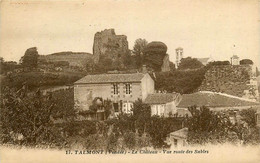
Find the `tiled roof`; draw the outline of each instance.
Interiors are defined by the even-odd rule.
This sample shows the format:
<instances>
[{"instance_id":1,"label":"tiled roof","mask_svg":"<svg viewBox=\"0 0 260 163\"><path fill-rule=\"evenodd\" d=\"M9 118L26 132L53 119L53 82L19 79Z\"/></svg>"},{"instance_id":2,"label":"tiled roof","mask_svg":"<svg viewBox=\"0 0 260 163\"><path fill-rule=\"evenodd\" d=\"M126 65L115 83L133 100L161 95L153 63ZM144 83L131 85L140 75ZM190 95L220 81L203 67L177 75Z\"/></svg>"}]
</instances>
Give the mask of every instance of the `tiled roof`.
<instances>
[{"instance_id":1,"label":"tiled roof","mask_svg":"<svg viewBox=\"0 0 260 163\"><path fill-rule=\"evenodd\" d=\"M236 59L240 58L236 55L233 55L232 58Z\"/></svg>"},{"instance_id":2,"label":"tiled roof","mask_svg":"<svg viewBox=\"0 0 260 163\"><path fill-rule=\"evenodd\" d=\"M149 94L145 100L144 103L151 104L165 104L171 102L175 100L179 97L179 94L175 93L155 93L153 94Z\"/></svg>"},{"instance_id":3,"label":"tiled roof","mask_svg":"<svg viewBox=\"0 0 260 163\"><path fill-rule=\"evenodd\" d=\"M186 94L182 95L182 98L179 104L178 103L178 107L185 108L196 105L196 106L201 107L199 106L218 107L230 107L249 106L253 106L260 105L258 102L248 101L250 100L240 98L235 96L227 95L219 93L208 92L204 91L206 92L201 91L203 92L198 92L191 94Z\"/></svg>"},{"instance_id":4,"label":"tiled roof","mask_svg":"<svg viewBox=\"0 0 260 163\"><path fill-rule=\"evenodd\" d=\"M187 138L188 134L188 128L183 128L181 129L171 133L170 134L171 138L173 135L173 137L186 138Z\"/></svg>"},{"instance_id":5,"label":"tiled roof","mask_svg":"<svg viewBox=\"0 0 260 163\"><path fill-rule=\"evenodd\" d=\"M209 59L210 58L195 58L202 63L207 63Z\"/></svg>"},{"instance_id":6,"label":"tiled roof","mask_svg":"<svg viewBox=\"0 0 260 163\"><path fill-rule=\"evenodd\" d=\"M145 74L141 73L134 73L132 74L102 74L92 75L88 75L75 82L75 84L95 83L108 83L125 82L139 82L143 78Z\"/></svg>"}]
</instances>

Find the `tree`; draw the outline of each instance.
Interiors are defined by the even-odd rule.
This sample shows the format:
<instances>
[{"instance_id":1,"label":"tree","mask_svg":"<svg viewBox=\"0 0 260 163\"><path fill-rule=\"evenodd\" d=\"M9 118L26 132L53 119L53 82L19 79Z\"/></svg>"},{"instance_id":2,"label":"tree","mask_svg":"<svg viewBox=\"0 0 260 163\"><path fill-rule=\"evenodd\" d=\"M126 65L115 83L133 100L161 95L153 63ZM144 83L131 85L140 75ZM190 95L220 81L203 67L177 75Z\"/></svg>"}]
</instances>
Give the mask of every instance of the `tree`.
<instances>
[{"instance_id":1,"label":"tree","mask_svg":"<svg viewBox=\"0 0 260 163\"><path fill-rule=\"evenodd\" d=\"M24 67L31 68L36 68L38 64L38 59L39 55L36 47L32 47L32 48L27 49L24 55L21 59L21 63Z\"/></svg>"},{"instance_id":2,"label":"tree","mask_svg":"<svg viewBox=\"0 0 260 163\"><path fill-rule=\"evenodd\" d=\"M210 143L214 144L225 143L231 143L238 144L236 143L251 144L260 144L260 134L255 125L253 116L255 112L251 109L244 110L241 112L242 120L243 121L248 123L249 127L247 127L241 123L231 123L228 112L224 111L216 112L210 111L210 109L204 106L198 109L196 106L193 106L188 108L192 115L192 117L187 119L188 135L188 142L191 144L206 144Z\"/></svg>"},{"instance_id":3,"label":"tree","mask_svg":"<svg viewBox=\"0 0 260 163\"><path fill-rule=\"evenodd\" d=\"M169 65L171 73L172 72L176 70L175 64L174 63L170 61Z\"/></svg>"},{"instance_id":4,"label":"tree","mask_svg":"<svg viewBox=\"0 0 260 163\"><path fill-rule=\"evenodd\" d=\"M196 91L197 89L201 84L205 77L204 76L206 72L206 68L202 68L200 69L199 69L191 71L184 71L178 70L170 72L162 72L156 73L155 84L155 89L164 91L165 90L168 92L177 92L183 94L192 93Z\"/></svg>"},{"instance_id":5,"label":"tree","mask_svg":"<svg viewBox=\"0 0 260 163\"><path fill-rule=\"evenodd\" d=\"M215 62L211 62L207 64L208 69L209 68L213 66L227 65L230 65L230 62L228 61L213 61Z\"/></svg>"},{"instance_id":6,"label":"tree","mask_svg":"<svg viewBox=\"0 0 260 163\"><path fill-rule=\"evenodd\" d=\"M137 67L141 67L142 65L143 56L144 50L148 43L147 40L139 38L140 39L135 40L135 43L133 48L133 52L136 56L136 63Z\"/></svg>"},{"instance_id":7,"label":"tree","mask_svg":"<svg viewBox=\"0 0 260 163\"><path fill-rule=\"evenodd\" d=\"M136 56L137 55L141 56L144 51L144 50L148 43L147 40L139 38L140 39L135 40L135 43L133 48L133 52Z\"/></svg>"},{"instance_id":8,"label":"tree","mask_svg":"<svg viewBox=\"0 0 260 163\"><path fill-rule=\"evenodd\" d=\"M188 57L186 58L182 58L180 63L178 67L179 70L196 69L201 68L204 66L201 62L194 58Z\"/></svg>"},{"instance_id":9,"label":"tree","mask_svg":"<svg viewBox=\"0 0 260 163\"><path fill-rule=\"evenodd\" d=\"M256 110L251 108L247 109L244 109L240 112L241 118L242 116L241 120L247 123L249 127L255 127L256 125Z\"/></svg>"},{"instance_id":10,"label":"tree","mask_svg":"<svg viewBox=\"0 0 260 163\"><path fill-rule=\"evenodd\" d=\"M253 63L253 61L249 59L244 59L240 61L240 65L245 65L249 64L252 65Z\"/></svg>"},{"instance_id":11,"label":"tree","mask_svg":"<svg viewBox=\"0 0 260 163\"><path fill-rule=\"evenodd\" d=\"M2 138L4 142L14 142L19 141L24 144L29 145L44 144L48 144L53 142L59 140L53 133L51 126L53 125L51 119L52 110L54 105L50 100L48 96L42 96L38 90L34 95L27 95L26 87L24 87L17 91L14 89L5 88L2 95L1 102L1 113L0 118L4 135Z\"/></svg>"},{"instance_id":12,"label":"tree","mask_svg":"<svg viewBox=\"0 0 260 163\"><path fill-rule=\"evenodd\" d=\"M198 107L194 106L187 109L192 113L192 117L188 119L187 126L188 124L188 142L191 144L196 144L219 143L232 142L236 143L238 141L238 137L236 133L235 132L231 130L233 126L229 119L229 117L225 114L220 112L216 112L210 111L210 109L206 107L202 107L198 109L196 108Z\"/></svg>"}]
</instances>

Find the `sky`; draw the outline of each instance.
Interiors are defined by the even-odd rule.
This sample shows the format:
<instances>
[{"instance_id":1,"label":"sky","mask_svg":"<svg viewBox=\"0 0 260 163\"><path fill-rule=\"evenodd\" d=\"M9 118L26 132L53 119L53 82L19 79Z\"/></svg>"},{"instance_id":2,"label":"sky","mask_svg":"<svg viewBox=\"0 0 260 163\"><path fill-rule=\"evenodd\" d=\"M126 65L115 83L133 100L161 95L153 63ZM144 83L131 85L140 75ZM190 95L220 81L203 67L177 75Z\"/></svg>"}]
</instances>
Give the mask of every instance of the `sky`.
<instances>
[{"instance_id":1,"label":"sky","mask_svg":"<svg viewBox=\"0 0 260 163\"><path fill-rule=\"evenodd\" d=\"M167 46L171 61L175 61L176 48L181 46L184 50L184 57L190 56L196 58L200 58L212 56L216 60L229 60L234 53L242 59L247 58L252 59L260 68L260 4L259 0L168 0L114 0L54 1L10 1L2 0L0 8L0 56L7 60L19 61L20 58L29 47L37 47L39 54L45 55L51 53L63 51L86 52L92 53L93 42L95 33L105 29L114 28L116 33L120 35L126 35L129 43L129 49L132 49L135 40L139 38L145 38L148 42L155 41L163 41Z\"/></svg>"}]
</instances>

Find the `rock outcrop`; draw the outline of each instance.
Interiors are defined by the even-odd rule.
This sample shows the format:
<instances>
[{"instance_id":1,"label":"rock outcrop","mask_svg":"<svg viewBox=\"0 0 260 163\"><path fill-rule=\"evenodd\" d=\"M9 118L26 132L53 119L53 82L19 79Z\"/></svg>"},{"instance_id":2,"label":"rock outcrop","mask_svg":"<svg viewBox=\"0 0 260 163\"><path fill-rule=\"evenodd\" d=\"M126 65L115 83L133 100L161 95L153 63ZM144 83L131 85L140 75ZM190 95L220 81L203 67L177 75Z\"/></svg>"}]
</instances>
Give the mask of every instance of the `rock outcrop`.
<instances>
[{"instance_id":1,"label":"rock outcrop","mask_svg":"<svg viewBox=\"0 0 260 163\"><path fill-rule=\"evenodd\" d=\"M169 55L165 52L167 52L167 46L162 42L156 41L152 41L154 42L149 43L146 47L144 51L144 56L145 64L147 64L147 66L151 68L155 71L168 71L170 70L169 61Z\"/></svg>"},{"instance_id":2,"label":"rock outcrop","mask_svg":"<svg viewBox=\"0 0 260 163\"><path fill-rule=\"evenodd\" d=\"M116 35L114 29L105 29L104 31L98 32L95 34L94 38L93 51L94 63L98 63L101 57L107 57L111 59L112 59L113 62L117 61L121 62L126 54L128 53L129 49L128 50L128 45L127 36L123 35Z\"/></svg>"},{"instance_id":3,"label":"rock outcrop","mask_svg":"<svg viewBox=\"0 0 260 163\"><path fill-rule=\"evenodd\" d=\"M212 67L206 72L204 81L203 81L201 86L199 87L199 91L205 91L220 92L236 96L254 100L257 101L259 100L259 97L257 81L255 76L252 72L252 66L248 65L238 65L234 66L230 65L221 65L217 66Z\"/></svg>"},{"instance_id":4,"label":"rock outcrop","mask_svg":"<svg viewBox=\"0 0 260 163\"><path fill-rule=\"evenodd\" d=\"M170 63L169 56L170 55L166 54L163 60L163 65L162 63L161 70L162 72L166 72L170 71Z\"/></svg>"}]
</instances>

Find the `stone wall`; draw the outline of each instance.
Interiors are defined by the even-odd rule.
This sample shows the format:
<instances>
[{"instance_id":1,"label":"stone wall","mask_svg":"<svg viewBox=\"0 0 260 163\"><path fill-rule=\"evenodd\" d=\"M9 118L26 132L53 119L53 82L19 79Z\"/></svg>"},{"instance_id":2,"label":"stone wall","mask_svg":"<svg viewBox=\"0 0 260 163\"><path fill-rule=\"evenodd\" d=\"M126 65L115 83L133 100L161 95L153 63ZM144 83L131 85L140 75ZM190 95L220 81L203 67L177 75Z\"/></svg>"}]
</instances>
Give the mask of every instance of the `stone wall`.
<instances>
[{"instance_id":1,"label":"stone wall","mask_svg":"<svg viewBox=\"0 0 260 163\"><path fill-rule=\"evenodd\" d=\"M170 65L169 56L167 53L163 60L163 65L162 63L161 70L162 72L166 72L170 71Z\"/></svg>"},{"instance_id":2,"label":"stone wall","mask_svg":"<svg viewBox=\"0 0 260 163\"><path fill-rule=\"evenodd\" d=\"M259 100L259 96L257 83L255 75L252 72L252 66L248 65L238 65L234 66L230 65L221 65L219 66L214 66L209 69L205 74L205 78L198 90L201 91L208 91L219 92L245 98L255 100Z\"/></svg>"},{"instance_id":3,"label":"stone wall","mask_svg":"<svg viewBox=\"0 0 260 163\"><path fill-rule=\"evenodd\" d=\"M94 37L93 52L94 58L94 62L97 63L99 62L100 57L105 56L112 59L113 61L117 60L121 60L123 59L123 55L126 55L128 52L129 51L128 46L127 36L123 35L116 35L114 29L105 29L104 31L98 32L96 33Z\"/></svg>"}]
</instances>

